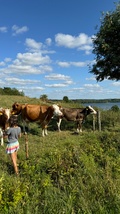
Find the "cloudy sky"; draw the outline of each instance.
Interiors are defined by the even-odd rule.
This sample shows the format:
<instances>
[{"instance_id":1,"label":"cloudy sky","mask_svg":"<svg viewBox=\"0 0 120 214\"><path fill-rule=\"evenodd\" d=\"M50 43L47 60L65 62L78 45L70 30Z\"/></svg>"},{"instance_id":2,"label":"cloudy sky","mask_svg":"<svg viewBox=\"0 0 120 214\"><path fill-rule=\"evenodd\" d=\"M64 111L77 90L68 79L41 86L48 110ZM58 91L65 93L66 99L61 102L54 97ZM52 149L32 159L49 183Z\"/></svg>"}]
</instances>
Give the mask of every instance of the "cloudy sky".
<instances>
[{"instance_id":1,"label":"cloudy sky","mask_svg":"<svg viewBox=\"0 0 120 214\"><path fill-rule=\"evenodd\" d=\"M0 76L1 74L0 83L1 88L7 87L16 88L21 91L22 90L26 96L39 98L41 95L46 94L49 99L63 99L64 96L68 96L69 99L91 99L120 98L120 81L118 82L105 80L102 82L97 82L94 76L89 73L89 67L94 61L95 57L92 53L92 42L91 38L95 35L100 25L100 19L102 16L102 12L112 11L115 10L115 6L114 2L119 2L114 0L0 0Z\"/></svg>"}]
</instances>

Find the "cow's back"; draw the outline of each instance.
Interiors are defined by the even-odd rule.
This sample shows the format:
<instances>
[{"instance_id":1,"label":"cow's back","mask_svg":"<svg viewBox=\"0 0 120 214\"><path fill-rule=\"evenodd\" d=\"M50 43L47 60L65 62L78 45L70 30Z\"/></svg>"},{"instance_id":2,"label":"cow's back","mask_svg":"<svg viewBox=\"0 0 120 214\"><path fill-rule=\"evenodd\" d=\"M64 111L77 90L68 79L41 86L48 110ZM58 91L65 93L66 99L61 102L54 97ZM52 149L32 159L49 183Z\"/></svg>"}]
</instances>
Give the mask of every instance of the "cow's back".
<instances>
[{"instance_id":1,"label":"cow's back","mask_svg":"<svg viewBox=\"0 0 120 214\"><path fill-rule=\"evenodd\" d=\"M31 122L37 121L39 120L41 121L42 119L43 121L47 113L49 106L33 105L27 104L22 110L22 116L25 121L26 119L30 121Z\"/></svg>"},{"instance_id":2,"label":"cow's back","mask_svg":"<svg viewBox=\"0 0 120 214\"><path fill-rule=\"evenodd\" d=\"M21 114L22 112L22 117L25 121L26 119L32 122L37 121L39 119L40 111L40 105L32 105L26 104L28 105L24 106L24 109L23 107Z\"/></svg>"},{"instance_id":3,"label":"cow's back","mask_svg":"<svg viewBox=\"0 0 120 214\"><path fill-rule=\"evenodd\" d=\"M76 121L76 118L77 120L82 110L82 107L81 109L73 108L64 108L62 112L63 112L63 116L66 120L71 121Z\"/></svg>"}]
</instances>

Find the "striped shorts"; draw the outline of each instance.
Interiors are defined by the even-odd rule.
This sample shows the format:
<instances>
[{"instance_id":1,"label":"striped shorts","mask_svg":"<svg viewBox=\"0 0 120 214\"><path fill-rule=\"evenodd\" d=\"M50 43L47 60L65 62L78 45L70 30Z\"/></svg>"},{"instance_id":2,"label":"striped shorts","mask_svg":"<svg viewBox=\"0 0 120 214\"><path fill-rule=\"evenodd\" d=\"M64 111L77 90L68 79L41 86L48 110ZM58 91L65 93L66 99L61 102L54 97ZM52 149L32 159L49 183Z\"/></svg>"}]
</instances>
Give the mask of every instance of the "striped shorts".
<instances>
[{"instance_id":1,"label":"striped shorts","mask_svg":"<svg viewBox=\"0 0 120 214\"><path fill-rule=\"evenodd\" d=\"M13 143L8 143L6 149L6 153L8 154L12 154L14 152L18 151L19 147L19 142L18 141Z\"/></svg>"}]
</instances>

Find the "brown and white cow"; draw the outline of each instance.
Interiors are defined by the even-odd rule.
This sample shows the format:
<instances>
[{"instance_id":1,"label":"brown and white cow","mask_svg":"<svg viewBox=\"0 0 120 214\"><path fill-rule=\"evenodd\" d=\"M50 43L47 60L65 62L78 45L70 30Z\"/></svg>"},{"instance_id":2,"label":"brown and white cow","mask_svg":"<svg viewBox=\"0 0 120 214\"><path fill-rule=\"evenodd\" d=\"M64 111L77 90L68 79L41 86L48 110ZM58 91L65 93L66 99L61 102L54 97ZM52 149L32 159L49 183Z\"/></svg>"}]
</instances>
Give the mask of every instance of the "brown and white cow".
<instances>
[{"instance_id":1,"label":"brown and white cow","mask_svg":"<svg viewBox=\"0 0 120 214\"><path fill-rule=\"evenodd\" d=\"M45 137L43 136L47 135L47 126L53 116L62 116L62 112L60 111L60 107L55 104L51 105L53 106L41 105L25 104L21 104L16 102L12 105L12 114L16 115L20 115L22 119L23 123L23 129L25 133L25 124L29 125L29 122L35 122L39 121L40 124L42 128L42 136Z\"/></svg>"},{"instance_id":2,"label":"brown and white cow","mask_svg":"<svg viewBox=\"0 0 120 214\"><path fill-rule=\"evenodd\" d=\"M6 130L9 125L9 119L11 115L11 112L9 108L0 108L0 131L1 145L5 144L4 143L3 136L4 131Z\"/></svg>"},{"instance_id":3,"label":"brown and white cow","mask_svg":"<svg viewBox=\"0 0 120 214\"><path fill-rule=\"evenodd\" d=\"M97 112L90 106L83 108L62 108L61 110L63 114L62 116L58 117L57 118L57 123L58 131L61 131L60 126L63 118L64 119L67 121L75 121L77 124L77 130L78 134L80 132L82 132L82 123L85 121L86 117L90 114L97 114Z\"/></svg>"}]
</instances>

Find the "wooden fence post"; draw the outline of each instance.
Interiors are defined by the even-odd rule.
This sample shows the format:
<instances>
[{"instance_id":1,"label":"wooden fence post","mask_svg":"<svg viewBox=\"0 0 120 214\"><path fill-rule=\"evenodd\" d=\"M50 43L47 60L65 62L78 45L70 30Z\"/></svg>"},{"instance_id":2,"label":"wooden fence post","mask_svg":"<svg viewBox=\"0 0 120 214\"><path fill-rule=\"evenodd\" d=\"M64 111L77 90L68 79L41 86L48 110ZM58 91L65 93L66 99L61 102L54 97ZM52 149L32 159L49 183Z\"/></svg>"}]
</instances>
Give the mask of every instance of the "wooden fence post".
<instances>
[{"instance_id":1,"label":"wooden fence post","mask_svg":"<svg viewBox=\"0 0 120 214\"><path fill-rule=\"evenodd\" d=\"M29 156L28 151L28 135L29 134L25 133L25 148L26 156L26 160Z\"/></svg>"},{"instance_id":2,"label":"wooden fence post","mask_svg":"<svg viewBox=\"0 0 120 214\"><path fill-rule=\"evenodd\" d=\"M100 132L101 130L101 114L99 110L97 114L98 122L98 126Z\"/></svg>"},{"instance_id":3,"label":"wooden fence post","mask_svg":"<svg viewBox=\"0 0 120 214\"><path fill-rule=\"evenodd\" d=\"M93 131L95 131L95 115L93 115Z\"/></svg>"}]
</instances>

